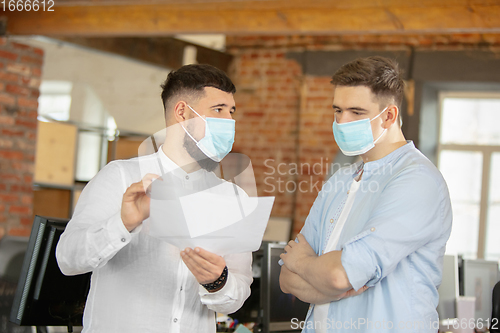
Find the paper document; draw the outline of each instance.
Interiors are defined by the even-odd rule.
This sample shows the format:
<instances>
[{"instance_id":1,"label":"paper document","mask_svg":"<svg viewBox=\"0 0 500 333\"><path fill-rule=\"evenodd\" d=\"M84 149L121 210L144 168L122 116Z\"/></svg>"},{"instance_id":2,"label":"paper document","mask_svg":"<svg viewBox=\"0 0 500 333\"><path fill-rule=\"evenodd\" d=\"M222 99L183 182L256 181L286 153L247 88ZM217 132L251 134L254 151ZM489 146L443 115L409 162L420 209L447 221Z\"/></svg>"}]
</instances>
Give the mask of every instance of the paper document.
<instances>
[{"instance_id":1,"label":"paper document","mask_svg":"<svg viewBox=\"0 0 500 333\"><path fill-rule=\"evenodd\" d=\"M219 255L255 251L259 249L269 218L275 197L249 197L242 190L232 183L223 181L212 185L190 190L185 188L179 190L179 186L170 186L163 181L152 187L151 195L150 218L144 222L143 231L152 236L167 242L181 249L199 247Z\"/></svg>"}]
</instances>

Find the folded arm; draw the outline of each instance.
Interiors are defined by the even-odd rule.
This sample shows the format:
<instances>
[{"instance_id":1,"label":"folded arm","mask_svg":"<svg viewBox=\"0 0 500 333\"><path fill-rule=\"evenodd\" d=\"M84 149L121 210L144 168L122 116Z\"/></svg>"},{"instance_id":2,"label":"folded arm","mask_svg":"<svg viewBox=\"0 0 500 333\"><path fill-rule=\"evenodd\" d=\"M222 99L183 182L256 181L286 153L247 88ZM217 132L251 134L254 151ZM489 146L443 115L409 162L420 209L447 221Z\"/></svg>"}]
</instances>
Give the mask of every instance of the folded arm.
<instances>
[{"instance_id":1,"label":"folded arm","mask_svg":"<svg viewBox=\"0 0 500 333\"><path fill-rule=\"evenodd\" d=\"M299 234L296 241L290 241L281 257L284 263L281 271L280 284L283 292L293 294L303 301L318 304L334 301L344 298L354 296L366 290L365 286L357 291L353 290L346 273L342 265L341 258L342 251L334 251L318 256L310 246L303 235Z\"/></svg>"}]
</instances>

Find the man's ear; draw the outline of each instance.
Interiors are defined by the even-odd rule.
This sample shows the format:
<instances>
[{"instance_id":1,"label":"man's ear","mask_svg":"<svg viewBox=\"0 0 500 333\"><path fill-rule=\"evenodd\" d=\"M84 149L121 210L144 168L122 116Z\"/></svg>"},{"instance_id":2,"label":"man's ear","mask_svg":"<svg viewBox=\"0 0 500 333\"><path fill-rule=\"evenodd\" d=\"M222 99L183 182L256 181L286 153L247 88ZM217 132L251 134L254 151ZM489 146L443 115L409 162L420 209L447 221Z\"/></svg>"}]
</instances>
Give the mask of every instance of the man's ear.
<instances>
[{"instance_id":1,"label":"man's ear","mask_svg":"<svg viewBox=\"0 0 500 333\"><path fill-rule=\"evenodd\" d=\"M386 114L387 115L383 116L384 122L383 127L387 129L388 128L394 124L397 121L399 113L399 108L395 105L389 105L387 109Z\"/></svg>"},{"instance_id":2,"label":"man's ear","mask_svg":"<svg viewBox=\"0 0 500 333\"><path fill-rule=\"evenodd\" d=\"M174 119L175 119L177 123L184 122L182 121L186 120L186 112L188 107L186 102L184 101L178 101L174 107L173 113Z\"/></svg>"}]
</instances>

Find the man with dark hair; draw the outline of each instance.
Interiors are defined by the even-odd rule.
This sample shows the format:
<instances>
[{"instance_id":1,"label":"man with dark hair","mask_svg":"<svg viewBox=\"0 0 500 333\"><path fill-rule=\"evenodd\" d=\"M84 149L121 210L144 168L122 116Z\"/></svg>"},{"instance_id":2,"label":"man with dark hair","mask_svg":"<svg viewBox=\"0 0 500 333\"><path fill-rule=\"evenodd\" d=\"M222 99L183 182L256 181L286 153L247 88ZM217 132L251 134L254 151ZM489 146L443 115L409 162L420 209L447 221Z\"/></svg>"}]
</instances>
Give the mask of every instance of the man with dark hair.
<instances>
[{"instance_id":1,"label":"man with dark hair","mask_svg":"<svg viewBox=\"0 0 500 333\"><path fill-rule=\"evenodd\" d=\"M170 73L161 88L167 128L165 140L156 153L128 160L113 161L103 168L89 183L81 194L73 216L59 242L56 253L59 266L64 274L71 275L92 272L92 282L84 313L84 332L170 332L215 332L215 311L227 314L237 311L249 295L252 280L251 253L231 254L223 257L200 248L182 250L151 236L142 229L150 214L149 188L153 181L164 181L159 175L171 177L174 190L192 189L200 180L216 178L212 171L231 149L234 139L235 123L231 116L235 110L234 85L223 71L208 65L188 65ZM234 186L223 182L219 190L234 193Z\"/></svg>"},{"instance_id":2,"label":"man with dark hair","mask_svg":"<svg viewBox=\"0 0 500 333\"><path fill-rule=\"evenodd\" d=\"M333 133L340 150L347 156L360 156L362 160L352 166L339 169L324 185L315 202L297 239L289 242L281 256L282 264L280 283L282 290L312 304L307 315L304 332L341 332L350 331L373 332L436 332L439 326L436 309L438 302L437 289L442 279L442 263L446 242L451 231L451 206L446 183L434 165L416 149L411 141L406 141L400 127L399 118L404 85L398 66L394 61L381 57L371 57L353 61L343 66L336 72L331 81L334 86L333 106L334 112Z\"/></svg>"}]
</instances>

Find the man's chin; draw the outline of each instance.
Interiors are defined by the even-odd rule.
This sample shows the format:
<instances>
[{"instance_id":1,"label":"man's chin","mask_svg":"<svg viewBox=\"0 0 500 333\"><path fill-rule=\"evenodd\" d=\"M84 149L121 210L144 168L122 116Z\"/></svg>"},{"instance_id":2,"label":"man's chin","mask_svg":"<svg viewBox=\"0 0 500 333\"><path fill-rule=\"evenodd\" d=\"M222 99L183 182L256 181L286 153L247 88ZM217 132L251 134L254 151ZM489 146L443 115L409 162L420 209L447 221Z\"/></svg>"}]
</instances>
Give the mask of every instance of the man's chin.
<instances>
[{"instance_id":1,"label":"man's chin","mask_svg":"<svg viewBox=\"0 0 500 333\"><path fill-rule=\"evenodd\" d=\"M183 146L191 157L196 161L201 168L210 172L214 170L219 166L219 162L214 161L206 156L187 135L185 137Z\"/></svg>"}]
</instances>

